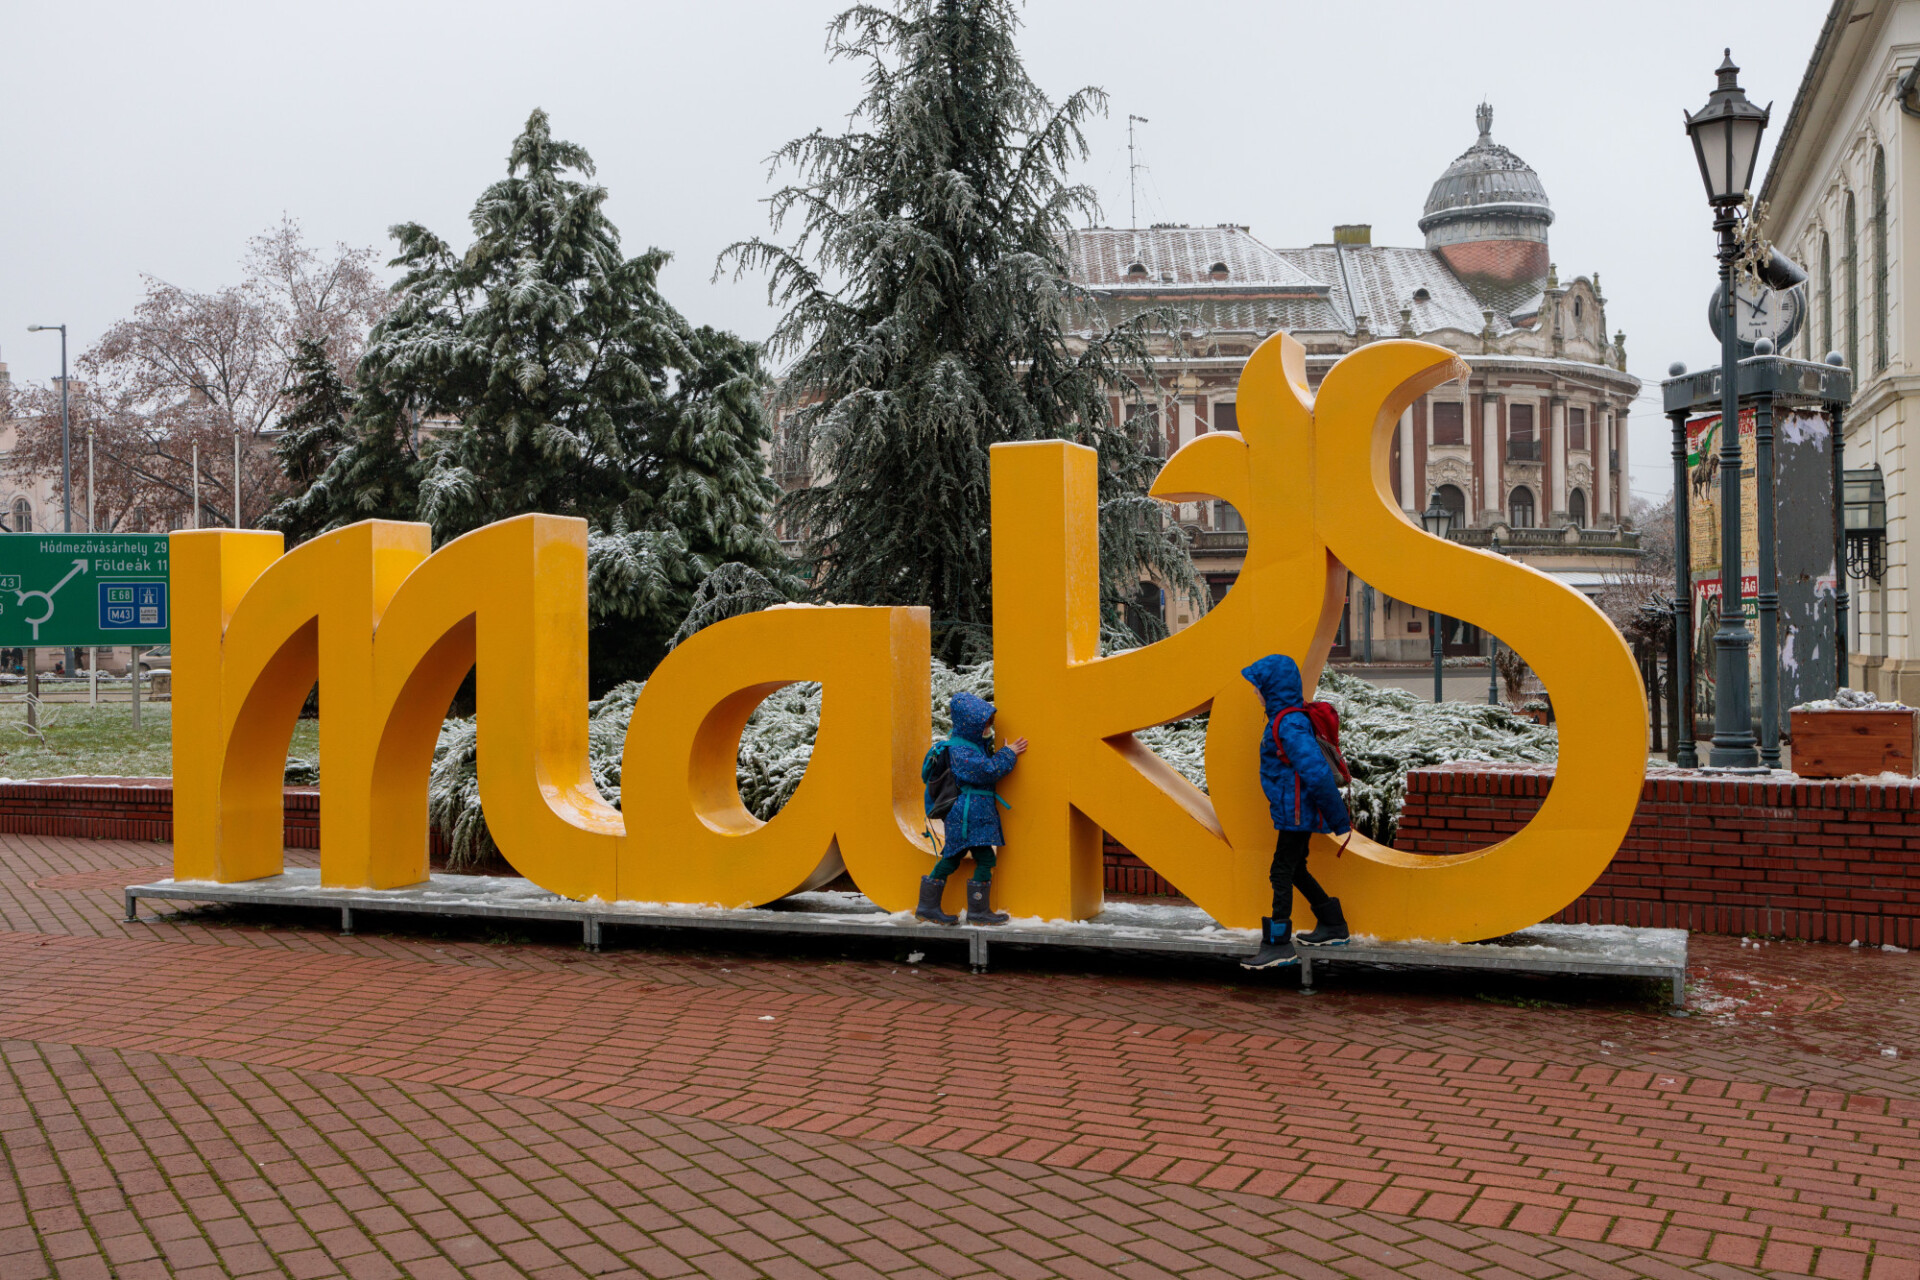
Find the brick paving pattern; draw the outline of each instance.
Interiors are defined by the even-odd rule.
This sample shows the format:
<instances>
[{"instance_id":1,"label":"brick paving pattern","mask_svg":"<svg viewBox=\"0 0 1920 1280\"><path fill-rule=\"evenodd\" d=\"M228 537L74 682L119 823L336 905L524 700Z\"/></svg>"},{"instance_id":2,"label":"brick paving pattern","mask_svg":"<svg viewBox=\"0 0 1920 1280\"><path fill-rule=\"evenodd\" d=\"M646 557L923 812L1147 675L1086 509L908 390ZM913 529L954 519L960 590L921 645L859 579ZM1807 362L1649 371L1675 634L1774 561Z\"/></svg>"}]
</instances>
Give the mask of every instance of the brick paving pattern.
<instances>
[{"instance_id":1,"label":"brick paving pattern","mask_svg":"<svg viewBox=\"0 0 1920 1280\"><path fill-rule=\"evenodd\" d=\"M1346 975L1315 997L1215 966L1136 968L1036 958L978 977L868 948L742 951L610 931L608 953L583 953L570 934L424 922L342 939L322 914L156 906L138 925L119 920L119 887L164 873L164 845L0 835L0 1277L73 1276L988 1276L1541 1278L1767 1274L1920 1279L1920 954L1696 937L1692 1018L1669 1018L1656 986Z\"/></svg>"}]
</instances>

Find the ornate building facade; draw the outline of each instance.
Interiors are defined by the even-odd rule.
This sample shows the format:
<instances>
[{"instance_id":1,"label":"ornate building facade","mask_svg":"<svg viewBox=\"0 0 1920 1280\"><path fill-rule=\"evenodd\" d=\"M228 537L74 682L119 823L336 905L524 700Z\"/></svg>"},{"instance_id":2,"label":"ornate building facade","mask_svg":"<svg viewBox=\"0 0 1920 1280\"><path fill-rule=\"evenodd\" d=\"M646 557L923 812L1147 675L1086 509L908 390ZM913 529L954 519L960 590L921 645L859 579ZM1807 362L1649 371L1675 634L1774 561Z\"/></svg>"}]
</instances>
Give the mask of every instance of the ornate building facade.
<instances>
[{"instance_id":1,"label":"ornate building facade","mask_svg":"<svg viewBox=\"0 0 1920 1280\"><path fill-rule=\"evenodd\" d=\"M1105 324L1164 308L1182 318L1156 345L1158 441L1169 452L1207 431L1237 429L1235 394L1241 370L1254 347L1278 330L1302 342L1314 386L1339 357L1378 338L1409 337L1444 345L1467 356L1473 375L1424 396L1402 416L1389 463L1397 499L1414 519L1435 497L1454 512L1457 541L1499 548L1590 593L1637 561L1637 536L1625 527L1629 408L1640 382L1625 372L1624 334L1609 336L1598 274L1562 281L1549 255L1550 202L1535 170L1491 137L1492 110L1479 107L1477 140L1435 180L1420 220L1423 247L1375 246L1368 225L1336 226L1331 242L1300 248L1269 248L1244 225L1095 228L1076 233L1072 247L1075 278L1097 296ZM1354 583L1337 653L1382 660L1424 658L1430 648L1423 612ZM1183 505L1178 518L1193 532L1196 563L1218 599L1230 587L1246 550L1245 530L1230 506L1215 503ZM1148 586L1141 607L1160 609L1173 630L1193 621L1188 607ZM1472 626L1449 621L1445 638L1449 653L1481 653L1485 641ZM1114 398L1115 416L1143 410Z\"/></svg>"},{"instance_id":2,"label":"ornate building facade","mask_svg":"<svg viewBox=\"0 0 1920 1280\"><path fill-rule=\"evenodd\" d=\"M1871 474L1884 486L1886 509L1883 556L1877 561L1850 564L1849 684L1888 698L1920 702L1920 640L1913 625L1911 500L1916 480L1906 463L1920 427L1920 314L1904 307L1908 263L1920 263L1920 219L1908 223L1903 213L1910 184L1920 208L1920 2L1837 0L1831 6L1775 148L1760 195L1763 233L1808 270L1808 319L1785 353L1812 361L1836 351L1854 372L1855 397L1845 416L1845 465L1850 474Z\"/></svg>"}]
</instances>

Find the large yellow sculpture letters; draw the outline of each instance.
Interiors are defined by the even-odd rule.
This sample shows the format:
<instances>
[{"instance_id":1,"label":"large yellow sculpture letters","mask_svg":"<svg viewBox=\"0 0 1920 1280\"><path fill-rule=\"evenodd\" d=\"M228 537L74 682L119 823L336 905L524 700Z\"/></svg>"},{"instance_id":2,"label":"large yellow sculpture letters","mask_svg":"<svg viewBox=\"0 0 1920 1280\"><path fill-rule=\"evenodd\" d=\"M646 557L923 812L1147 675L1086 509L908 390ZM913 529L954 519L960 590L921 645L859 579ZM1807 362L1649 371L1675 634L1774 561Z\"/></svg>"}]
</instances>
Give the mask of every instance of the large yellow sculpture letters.
<instances>
[{"instance_id":1,"label":"large yellow sculpture letters","mask_svg":"<svg viewBox=\"0 0 1920 1280\"><path fill-rule=\"evenodd\" d=\"M372 521L326 534L285 555L278 534L211 530L174 534L176 877L241 881L281 870L281 765L296 716L316 679L321 691L322 881L381 890L419 882L427 873L426 777L442 716L467 671L477 669L480 791L490 830L510 862L531 880L566 897L756 905L827 882L843 869L883 908L908 909L930 853L920 834L918 763L929 737L928 616L919 608L783 607L713 625L680 647L654 673L636 707L622 762L623 815L594 789L586 745L586 532L581 521L530 515L483 528L431 554L426 526ZM1060 442L996 447L993 460L997 696L1002 734L1031 737L1033 749L1007 781L1001 901L1017 915L1083 918L1101 909L1101 831L1115 835L1224 924L1250 925L1263 913L1273 838L1256 766L1264 711L1238 671L1266 652L1291 653L1314 682L1338 623L1348 567L1395 597L1475 621L1523 652L1554 693L1562 732L1559 779L1537 817L1517 836L1475 853L1443 858L1404 855L1357 837L1343 858L1316 858L1315 873L1343 900L1356 931L1390 937L1483 938L1540 921L1580 894L1611 858L1638 802L1646 726L1635 666L1612 626L1579 594L1515 562L1431 538L1402 517L1387 481L1388 438L1402 408L1466 368L1449 351L1413 342L1379 342L1342 359L1310 397L1299 345L1278 335L1249 361L1238 395L1241 432L1202 435L1166 463L1153 492L1166 500L1227 499L1245 516L1250 553L1232 593L1197 624L1160 643L1108 658L1098 656L1096 473L1092 451ZM770 823L746 812L734 778L742 728L765 696L801 680L823 684L820 730L803 784ZM1210 708L1205 795L1136 742L1134 731Z\"/></svg>"}]
</instances>

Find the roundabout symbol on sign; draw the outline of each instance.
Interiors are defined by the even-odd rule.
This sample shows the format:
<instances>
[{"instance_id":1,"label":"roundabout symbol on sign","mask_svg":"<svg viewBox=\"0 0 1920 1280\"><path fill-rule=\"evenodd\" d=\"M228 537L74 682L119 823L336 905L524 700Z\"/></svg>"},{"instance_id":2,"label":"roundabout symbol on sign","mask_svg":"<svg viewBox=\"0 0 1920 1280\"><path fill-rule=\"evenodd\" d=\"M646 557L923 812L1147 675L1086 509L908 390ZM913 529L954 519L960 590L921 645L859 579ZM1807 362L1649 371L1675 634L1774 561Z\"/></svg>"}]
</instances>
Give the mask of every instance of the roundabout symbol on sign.
<instances>
[{"instance_id":1,"label":"roundabout symbol on sign","mask_svg":"<svg viewBox=\"0 0 1920 1280\"><path fill-rule=\"evenodd\" d=\"M45 602L45 611L39 618L24 618L33 629L33 638L37 641L39 637L39 627L53 618L55 610L54 595L77 575L87 572L89 563L86 558L75 558L72 562L73 568L54 586L44 591L22 591L14 588L17 605L24 606L28 598L37 597Z\"/></svg>"}]
</instances>

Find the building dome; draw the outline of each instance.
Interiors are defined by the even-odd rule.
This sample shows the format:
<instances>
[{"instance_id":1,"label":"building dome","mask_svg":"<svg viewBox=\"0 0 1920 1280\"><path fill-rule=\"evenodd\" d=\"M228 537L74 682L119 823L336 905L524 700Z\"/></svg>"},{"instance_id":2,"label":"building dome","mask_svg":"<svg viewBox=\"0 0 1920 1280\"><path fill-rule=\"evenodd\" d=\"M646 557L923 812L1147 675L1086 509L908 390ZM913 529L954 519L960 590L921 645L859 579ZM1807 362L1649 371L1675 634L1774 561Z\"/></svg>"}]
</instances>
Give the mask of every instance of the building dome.
<instances>
[{"instance_id":1,"label":"building dome","mask_svg":"<svg viewBox=\"0 0 1920 1280\"><path fill-rule=\"evenodd\" d=\"M1546 279L1548 271L1547 234L1554 215L1538 174L1513 152L1491 140L1492 107L1484 102L1475 111L1480 136L1433 184L1419 224L1430 250L1438 252L1467 283L1514 284Z\"/></svg>"}]
</instances>

